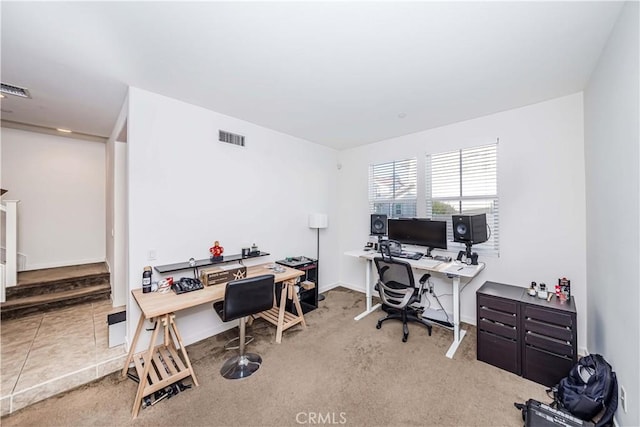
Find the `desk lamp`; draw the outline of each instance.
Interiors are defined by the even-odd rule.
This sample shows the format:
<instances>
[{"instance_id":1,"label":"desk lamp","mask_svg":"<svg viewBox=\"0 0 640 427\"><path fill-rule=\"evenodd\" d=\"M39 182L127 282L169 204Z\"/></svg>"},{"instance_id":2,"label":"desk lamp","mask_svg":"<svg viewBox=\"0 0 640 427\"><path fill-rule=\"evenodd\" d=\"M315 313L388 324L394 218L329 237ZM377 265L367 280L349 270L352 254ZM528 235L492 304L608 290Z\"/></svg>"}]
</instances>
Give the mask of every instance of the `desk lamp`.
<instances>
[{"instance_id":1,"label":"desk lamp","mask_svg":"<svg viewBox=\"0 0 640 427\"><path fill-rule=\"evenodd\" d=\"M310 228L317 230L317 258L319 261L319 235L320 229L328 228L328 218L327 214L317 213L313 213L309 215L308 223ZM319 270L316 273L316 285L319 289L319 279L318 281L319 274ZM326 297L320 294L318 296L318 300L321 301Z\"/></svg>"}]
</instances>

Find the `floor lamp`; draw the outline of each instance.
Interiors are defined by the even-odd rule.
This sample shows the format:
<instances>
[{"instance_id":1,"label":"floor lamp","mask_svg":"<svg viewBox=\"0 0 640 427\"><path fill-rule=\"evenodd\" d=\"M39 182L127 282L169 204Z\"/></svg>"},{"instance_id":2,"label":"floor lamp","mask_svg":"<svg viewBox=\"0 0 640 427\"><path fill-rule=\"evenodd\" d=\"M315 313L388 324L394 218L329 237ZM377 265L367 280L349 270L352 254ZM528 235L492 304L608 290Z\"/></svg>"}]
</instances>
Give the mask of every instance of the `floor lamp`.
<instances>
[{"instance_id":1,"label":"floor lamp","mask_svg":"<svg viewBox=\"0 0 640 427\"><path fill-rule=\"evenodd\" d=\"M314 213L309 215L309 228L316 229L317 231L317 254L318 266L319 264L319 237L320 229L328 228L328 219L327 214L318 213ZM316 270L316 284L319 292L319 279L318 281L319 273L319 267ZM324 300L324 296L318 293L318 300L320 301Z\"/></svg>"}]
</instances>

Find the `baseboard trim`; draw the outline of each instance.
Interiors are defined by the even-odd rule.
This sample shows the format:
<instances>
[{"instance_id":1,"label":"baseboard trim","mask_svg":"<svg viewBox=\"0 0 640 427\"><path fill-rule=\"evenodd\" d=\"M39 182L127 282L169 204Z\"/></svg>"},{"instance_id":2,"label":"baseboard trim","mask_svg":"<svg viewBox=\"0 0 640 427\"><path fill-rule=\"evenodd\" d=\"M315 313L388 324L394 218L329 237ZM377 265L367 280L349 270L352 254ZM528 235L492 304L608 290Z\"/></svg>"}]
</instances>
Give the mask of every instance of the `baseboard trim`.
<instances>
[{"instance_id":1,"label":"baseboard trim","mask_svg":"<svg viewBox=\"0 0 640 427\"><path fill-rule=\"evenodd\" d=\"M330 290L335 288L338 287L342 287L358 292L365 294L367 292L366 291L363 287L356 285L345 283L336 283L332 285L331 286L331 287L325 290Z\"/></svg>"}]
</instances>

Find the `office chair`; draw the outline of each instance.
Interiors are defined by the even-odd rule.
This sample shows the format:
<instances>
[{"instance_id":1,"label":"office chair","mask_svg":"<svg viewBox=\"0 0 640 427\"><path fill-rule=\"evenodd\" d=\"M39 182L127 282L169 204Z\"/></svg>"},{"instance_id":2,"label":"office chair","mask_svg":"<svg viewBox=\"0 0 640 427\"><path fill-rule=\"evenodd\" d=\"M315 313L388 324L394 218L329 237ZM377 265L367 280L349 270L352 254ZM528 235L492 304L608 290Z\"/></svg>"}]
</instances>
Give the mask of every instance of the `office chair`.
<instances>
[{"instance_id":1,"label":"office chair","mask_svg":"<svg viewBox=\"0 0 640 427\"><path fill-rule=\"evenodd\" d=\"M381 250L382 256L374 258L379 278L376 286L383 303L383 308L388 314L377 322L376 328L380 329L383 322L388 320L397 319L403 321L403 336L402 341L406 343L409 333L408 322L414 322L419 323L427 327L430 337L432 333L432 324L420 317L419 311L410 305L421 300L424 284L431 275L425 273L420 280L420 287L416 288L411 264L404 261L393 259L387 250Z\"/></svg>"},{"instance_id":2,"label":"office chair","mask_svg":"<svg viewBox=\"0 0 640 427\"><path fill-rule=\"evenodd\" d=\"M227 379L240 379L248 377L258 370L262 362L261 356L253 353L245 353L245 326L246 320L249 316L272 308L274 301L274 275L263 275L255 277L231 281L226 284L224 301L220 301L213 304L213 308L224 322L239 319L239 354L226 360L220 371L221 375Z\"/></svg>"}]
</instances>

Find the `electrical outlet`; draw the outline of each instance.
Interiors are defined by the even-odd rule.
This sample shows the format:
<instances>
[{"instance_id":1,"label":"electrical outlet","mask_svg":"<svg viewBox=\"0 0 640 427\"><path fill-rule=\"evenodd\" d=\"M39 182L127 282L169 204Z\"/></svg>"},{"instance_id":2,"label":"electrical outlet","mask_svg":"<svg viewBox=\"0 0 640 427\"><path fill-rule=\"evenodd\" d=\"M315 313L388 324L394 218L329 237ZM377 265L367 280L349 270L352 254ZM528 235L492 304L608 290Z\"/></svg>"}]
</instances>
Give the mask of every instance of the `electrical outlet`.
<instances>
[{"instance_id":1,"label":"electrical outlet","mask_svg":"<svg viewBox=\"0 0 640 427\"><path fill-rule=\"evenodd\" d=\"M624 387L622 386L620 386L620 390L619 397L620 405L625 413L627 413L627 406L626 391Z\"/></svg>"},{"instance_id":2,"label":"electrical outlet","mask_svg":"<svg viewBox=\"0 0 640 427\"><path fill-rule=\"evenodd\" d=\"M148 260L151 261L156 260L157 258L157 251L154 249L149 249L148 254Z\"/></svg>"}]
</instances>

